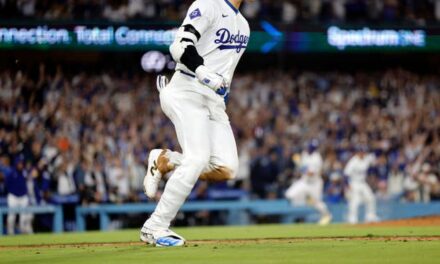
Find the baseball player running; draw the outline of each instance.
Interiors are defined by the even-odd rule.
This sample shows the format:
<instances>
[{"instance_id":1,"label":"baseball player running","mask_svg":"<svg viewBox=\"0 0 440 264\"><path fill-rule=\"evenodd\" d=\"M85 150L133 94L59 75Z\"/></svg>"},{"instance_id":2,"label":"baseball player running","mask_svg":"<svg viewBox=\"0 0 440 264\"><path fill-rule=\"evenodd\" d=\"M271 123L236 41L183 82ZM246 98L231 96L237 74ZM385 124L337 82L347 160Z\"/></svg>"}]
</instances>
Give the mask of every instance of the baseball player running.
<instances>
[{"instance_id":1,"label":"baseball player running","mask_svg":"<svg viewBox=\"0 0 440 264\"><path fill-rule=\"evenodd\" d=\"M366 205L366 214L365 218L366 222L374 222L378 220L376 213L376 204L375 197L370 187L366 181L368 170L375 162L375 155L367 153L367 146L360 146L357 151L357 152L348 162L344 170L344 174L348 177L349 186L348 207L348 222L355 225L358 221L358 208L364 201Z\"/></svg>"},{"instance_id":2,"label":"baseball player running","mask_svg":"<svg viewBox=\"0 0 440 264\"><path fill-rule=\"evenodd\" d=\"M318 223L321 225L326 225L330 223L332 219L332 216L329 212L327 207L322 198L323 188L323 181L321 175L323 165L323 161L318 149L318 144L317 140L312 140L309 144L307 151L303 151L299 164L299 167L302 173L302 177L291 185L286 191L285 196L293 205L303 205L307 203L311 205L319 211L321 215L321 217Z\"/></svg>"},{"instance_id":3,"label":"baseball player running","mask_svg":"<svg viewBox=\"0 0 440 264\"><path fill-rule=\"evenodd\" d=\"M250 31L248 23L238 10L243 0L196 0L191 6L182 25L178 30L174 43L170 47L171 55L177 63L176 72L169 83L163 75L158 77L158 87L162 109L174 125L182 153L158 149L150 151L148 162L148 172L144 180L145 193L150 198L154 198L161 178L166 174L170 175L160 200L154 212L142 227L140 237L142 241L159 246L183 246L186 240L168 228L198 179L213 181L224 181L234 178L238 167L238 158L235 140L225 109L231 81L236 67L248 44Z\"/></svg>"}]
</instances>

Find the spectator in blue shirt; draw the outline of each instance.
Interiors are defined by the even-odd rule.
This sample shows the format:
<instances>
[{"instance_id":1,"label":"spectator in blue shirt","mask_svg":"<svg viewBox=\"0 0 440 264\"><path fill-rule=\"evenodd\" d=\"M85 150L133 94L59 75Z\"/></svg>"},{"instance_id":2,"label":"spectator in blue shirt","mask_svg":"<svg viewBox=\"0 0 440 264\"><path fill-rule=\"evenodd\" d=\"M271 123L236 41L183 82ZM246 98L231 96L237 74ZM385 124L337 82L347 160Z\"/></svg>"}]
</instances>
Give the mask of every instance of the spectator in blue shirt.
<instances>
[{"instance_id":1,"label":"spectator in blue shirt","mask_svg":"<svg viewBox=\"0 0 440 264\"><path fill-rule=\"evenodd\" d=\"M7 191L7 204L9 208L21 208L29 206L29 201L26 178L26 174L24 170L24 160L22 156L18 156L15 161L13 168L9 167L9 162L7 158L2 158L2 165L4 173L5 179L5 184ZM32 215L24 213L19 213L19 227L20 233L32 233ZM15 234L16 213L9 213L7 219L7 230L10 235Z\"/></svg>"}]
</instances>

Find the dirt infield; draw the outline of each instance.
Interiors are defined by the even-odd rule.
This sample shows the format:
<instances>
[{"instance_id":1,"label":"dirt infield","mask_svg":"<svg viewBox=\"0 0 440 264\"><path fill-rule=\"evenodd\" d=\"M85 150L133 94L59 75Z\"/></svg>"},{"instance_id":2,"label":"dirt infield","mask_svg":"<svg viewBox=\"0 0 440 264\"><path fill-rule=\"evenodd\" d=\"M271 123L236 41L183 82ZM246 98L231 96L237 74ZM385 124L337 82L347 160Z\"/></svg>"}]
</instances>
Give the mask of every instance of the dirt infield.
<instances>
[{"instance_id":1,"label":"dirt infield","mask_svg":"<svg viewBox=\"0 0 440 264\"><path fill-rule=\"evenodd\" d=\"M341 241L339 242L348 241L386 241L384 242L395 241L405 242L412 241L440 241L440 236L356 236L352 237L324 237L290 238L273 238L251 239L235 239L213 240L194 240L187 242L187 246L211 245L215 244L218 245L228 245L235 244L239 245L248 244L279 243L297 243L313 241ZM77 248L100 247L114 247L141 246L146 244L142 242L109 242L107 243L82 243L60 244L51 244L29 245L0 246L0 251L9 250L43 248L65 248L72 247Z\"/></svg>"},{"instance_id":2,"label":"dirt infield","mask_svg":"<svg viewBox=\"0 0 440 264\"><path fill-rule=\"evenodd\" d=\"M431 216L414 218L397 220L389 221L384 221L376 223L365 224L359 225L362 226L369 226L388 227L405 226L409 227L414 226L440 226L440 215L438 216Z\"/></svg>"}]
</instances>

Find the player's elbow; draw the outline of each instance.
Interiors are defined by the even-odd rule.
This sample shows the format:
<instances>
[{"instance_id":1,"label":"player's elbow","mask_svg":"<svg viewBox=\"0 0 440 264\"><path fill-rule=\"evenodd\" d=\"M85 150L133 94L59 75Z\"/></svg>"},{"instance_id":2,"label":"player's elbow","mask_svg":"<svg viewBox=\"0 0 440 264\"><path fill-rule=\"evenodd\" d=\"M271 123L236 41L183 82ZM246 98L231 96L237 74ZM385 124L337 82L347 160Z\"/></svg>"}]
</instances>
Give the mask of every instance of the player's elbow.
<instances>
[{"instance_id":1,"label":"player's elbow","mask_svg":"<svg viewBox=\"0 0 440 264\"><path fill-rule=\"evenodd\" d=\"M181 58L185 50L182 45L182 43L176 40L170 45L169 50L172 57L177 63L181 63Z\"/></svg>"}]
</instances>

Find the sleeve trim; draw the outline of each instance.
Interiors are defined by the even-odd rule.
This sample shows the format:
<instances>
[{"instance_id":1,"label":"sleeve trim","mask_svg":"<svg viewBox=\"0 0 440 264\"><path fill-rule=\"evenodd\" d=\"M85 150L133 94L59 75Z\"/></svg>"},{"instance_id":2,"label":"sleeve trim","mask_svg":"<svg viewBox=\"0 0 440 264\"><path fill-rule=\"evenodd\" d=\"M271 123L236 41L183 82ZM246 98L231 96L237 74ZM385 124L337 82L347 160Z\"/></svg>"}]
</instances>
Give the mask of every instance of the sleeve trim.
<instances>
[{"instance_id":1,"label":"sleeve trim","mask_svg":"<svg viewBox=\"0 0 440 264\"><path fill-rule=\"evenodd\" d=\"M196 29L193 25L189 24L185 24L187 25L183 25L184 31L184 32L188 32L194 34L196 37L198 41L199 39L200 41L201 35Z\"/></svg>"}]
</instances>

